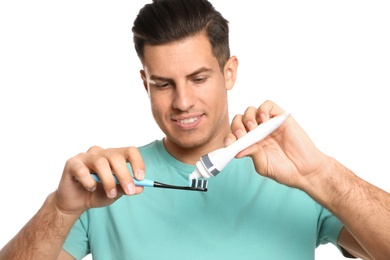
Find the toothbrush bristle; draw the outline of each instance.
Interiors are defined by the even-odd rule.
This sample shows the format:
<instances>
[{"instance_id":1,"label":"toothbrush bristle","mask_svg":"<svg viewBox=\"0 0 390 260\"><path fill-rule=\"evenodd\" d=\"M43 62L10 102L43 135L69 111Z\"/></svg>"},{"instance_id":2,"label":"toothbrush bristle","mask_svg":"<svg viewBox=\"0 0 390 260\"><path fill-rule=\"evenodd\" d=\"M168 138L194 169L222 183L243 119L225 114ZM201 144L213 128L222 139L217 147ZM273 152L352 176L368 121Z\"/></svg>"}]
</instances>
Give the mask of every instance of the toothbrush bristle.
<instances>
[{"instance_id":1,"label":"toothbrush bristle","mask_svg":"<svg viewBox=\"0 0 390 260\"><path fill-rule=\"evenodd\" d=\"M203 179L192 179L191 182L191 187L193 188L200 189L204 190L202 189L207 189L207 180Z\"/></svg>"}]
</instances>

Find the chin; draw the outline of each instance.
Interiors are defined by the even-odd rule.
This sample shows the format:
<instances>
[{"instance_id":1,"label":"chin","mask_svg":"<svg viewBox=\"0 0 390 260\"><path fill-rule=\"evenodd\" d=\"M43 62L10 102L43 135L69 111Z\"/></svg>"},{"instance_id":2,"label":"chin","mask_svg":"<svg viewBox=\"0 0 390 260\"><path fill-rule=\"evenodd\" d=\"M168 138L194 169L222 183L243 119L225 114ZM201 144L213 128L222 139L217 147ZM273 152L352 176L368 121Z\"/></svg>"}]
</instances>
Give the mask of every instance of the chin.
<instances>
[{"instance_id":1,"label":"chin","mask_svg":"<svg viewBox=\"0 0 390 260\"><path fill-rule=\"evenodd\" d=\"M171 142L175 143L178 146L182 148L188 149L192 148L196 148L201 146L208 142L203 139L199 139L184 137L180 138L169 138Z\"/></svg>"},{"instance_id":2,"label":"chin","mask_svg":"<svg viewBox=\"0 0 390 260\"><path fill-rule=\"evenodd\" d=\"M202 143L193 141L184 141L178 142L180 141L174 143L178 144L177 145L183 148L188 148L186 149L194 148L198 147L202 145Z\"/></svg>"}]
</instances>

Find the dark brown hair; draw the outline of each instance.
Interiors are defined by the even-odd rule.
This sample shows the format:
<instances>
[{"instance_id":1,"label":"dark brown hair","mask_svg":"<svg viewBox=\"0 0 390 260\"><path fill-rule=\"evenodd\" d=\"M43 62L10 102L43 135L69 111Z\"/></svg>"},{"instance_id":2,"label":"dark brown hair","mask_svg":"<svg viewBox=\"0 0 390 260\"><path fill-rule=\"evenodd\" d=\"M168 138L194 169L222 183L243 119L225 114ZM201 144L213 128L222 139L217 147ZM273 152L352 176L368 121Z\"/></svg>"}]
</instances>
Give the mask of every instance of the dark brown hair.
<instances>
[{"instance_id":1,"label":"dark brown hair","mask_svg":"<svg viewBox=\"0 0 390 260\"><path fill-rule=\"evenodd\" d=\"M141 61L144 62L144 48L145 44L154 45L158 45L181 40L187 37L193 36L199 33L205 33L209 40L212 48L213 55L217 58L222 72L225 62L230 58L229 39L229 32L228 21L215 9L211 3L206 0L154 0L152 4L147 4L141 9L134 22L132 30L134 43L137 54Z\"/></svg>"}]
</instances>

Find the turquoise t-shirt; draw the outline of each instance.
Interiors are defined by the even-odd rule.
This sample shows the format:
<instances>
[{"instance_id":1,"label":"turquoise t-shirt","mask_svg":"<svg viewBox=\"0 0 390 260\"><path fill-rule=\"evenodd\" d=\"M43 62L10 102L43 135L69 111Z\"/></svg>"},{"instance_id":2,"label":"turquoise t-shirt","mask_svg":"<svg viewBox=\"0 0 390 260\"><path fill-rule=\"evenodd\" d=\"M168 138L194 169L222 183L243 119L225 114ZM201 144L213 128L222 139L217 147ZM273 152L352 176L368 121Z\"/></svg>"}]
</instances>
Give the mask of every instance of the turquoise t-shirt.
<instances>
[{"instance_id":1,"label":"turquoise t-shirt","mask_svg":"<svg viewBox=\"0 0 390 260\"><path fill-rule=\"evenodd\" d=\"M91 209L84 213L74 225L62 248L79 260L91 252L95 260L126 259L146 260L157 259L214 259L284 259L295 259L299 260L314 259L316 246L330 242L337 246L336 240L342 227L341 222L302 191L285 186L257 174L250 158L234 159L218 176L209 179L207 192L165 189L146 187L142 194L135 196L123 196L113 204L107 207ZM165 183L185 186L188 182L188 175L194 170L194 166L181 163L166 152L161 140L139 148L146 164L146 178Z\"/></svg>"}]
</instances>

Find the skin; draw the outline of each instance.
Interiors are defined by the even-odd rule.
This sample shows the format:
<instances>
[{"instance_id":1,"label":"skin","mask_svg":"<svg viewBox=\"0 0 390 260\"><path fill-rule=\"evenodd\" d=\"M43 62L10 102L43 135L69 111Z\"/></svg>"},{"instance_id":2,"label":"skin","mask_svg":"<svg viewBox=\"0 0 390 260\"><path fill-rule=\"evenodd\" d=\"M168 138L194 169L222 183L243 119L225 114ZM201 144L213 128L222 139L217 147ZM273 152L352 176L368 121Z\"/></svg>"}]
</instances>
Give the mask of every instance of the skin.
<instances>
[{"instance_id":1,"label":"skin","mask_svg":"<svg viewBox=\"0 0 390 260\"><path fill-rule=\"evenodd\" d=\"M194 164L200 156L210 151L230 144L261 123L267 121L270 117L282 114L283 110L271 101L267 101L257 108L251 106L241 115L236 115L230 127L227 106L227 91L233 87L236 77L238 62L236 57L231 57L221 72L216 59L211 53L211 48L205 36L200 34L182 41L159 46L146 46L144 68L141 73L144 86L150 97L152 113L157 123L166 134L164 144L169 153L185 163ZM260 142L242 151L237 157L251 156L259 174L266 176L286 185L301 189L338 216L345 225L338 239L339 244L351 253L365 259L387 259L389 255L390 213L390 203L389 194L362 180L335 160L318 150L304 131L293 118L289 117L284 124L272 134ZM110 205L123 194L134 195L141 193L143 188L134 186L132 177L126 168L126 161L131 163L136 178L143 179L145 174L143 162L138 150L133 147L110 149L92 147L85 153L80 153L66 162L61 180L57 190L50 194L40 210L0 252L0 259L73 259L70 255L61 249L63 243L72 225L83 212L90 208ZM103 183L98 185L90 175L92 171L98 174ZM112 176L113 171L122 185L117 186Z\"/></svg>"},{"instance_id":2,"label":"skin","mask_svg":"<svg viewBox=\"0 0 390 260\"><path fill-rule=\"evenodd\" d=\"M195 164L199 157L212 150L223 146L223 138L230 131L227 101L227 90L231 89L235 82L238 63L237 58L233 56L227 61L222 75L217 59L211 53L211 46L205 35L201 34L194 37L187 38L182 41L158 46L145 46L145 57L144 68L141 72L141 76L150 99L151 109L155 120L166 136L164 143L167 150L176 158L188 164Z\"/></svg>"},{"instance_id":3,"label":"skin","mask_svg":"<svg viewBox=\"0 0 390 260\"><path fill-rule=\"evenodd\" d=\"M363 259L388 259L390 254L390 225L388 220L390 216L390 194L361 179L333 158L326 155L317 149L309 137L293 118L289 117L284 124L269 136L258 143L249 147L238 154L237 158L248 156L252 157L256 169L259 174L273 179L278 182L304 191L340 219L345 226L338 237L338 244L352 254ZM243 115L236 115L233 120L231 128L232 132L225 139L225 145L229 145L255 127L270 118L284 113L284 111L273 102L267 101L257 109L253 107L248 108Z\"/></svg>"}]
</instances>

